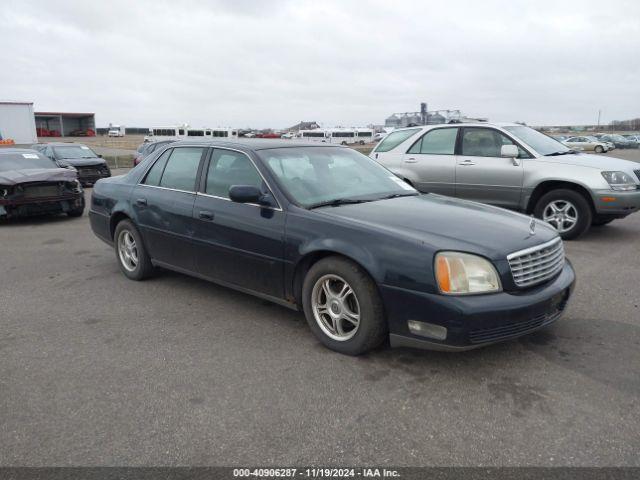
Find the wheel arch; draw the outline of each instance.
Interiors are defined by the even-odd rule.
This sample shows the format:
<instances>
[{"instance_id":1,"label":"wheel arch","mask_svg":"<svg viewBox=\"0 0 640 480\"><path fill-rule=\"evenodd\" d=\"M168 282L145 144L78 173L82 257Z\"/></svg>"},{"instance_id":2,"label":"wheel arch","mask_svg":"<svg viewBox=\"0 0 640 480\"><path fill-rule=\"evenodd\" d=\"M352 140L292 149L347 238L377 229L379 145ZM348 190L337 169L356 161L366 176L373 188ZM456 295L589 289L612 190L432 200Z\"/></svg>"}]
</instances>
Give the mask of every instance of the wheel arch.
<instances>
[{"instance_id":1,"label":"wheel arch","mask_svg":"<svg viewBox=\"0 0 640 480\"><path fill-rule=\"evenodd\" d=\"M566 189L575 191L583 196L587 201L594 215L596 211L594 201L588 189L584 186L578 183L564 180L546 180L539 183L532 192L529 198L526 209L526 213L529 214L533 213L536 205L540 198L551 191L561 189Z\"/></svg>"},{"instance_id":2,"label":"wheel arch","mask_svg":"<svg viewBox=\"0 0 640 480\"><path fill-rule=\"evenodd\" d=\"M131 221L131 216L126 213L127 212L121 211L117 211L112 214L110 218L109 229L110 237L112 241L114 238L115 230L117 226L121 221L126 220Z\"/></svg>"},{"instance_id":3,"label":"wheel arch","mask_svg":"<svg viewBox=\"0 0 640 480\"><path fill-rule=\"evenodd\" d=\"M343 249L324 246L316 249L310 250L304 253L296 263L292 274L290 286L294 301L300 306L302 305L302 290L305 276L312 266L322 259L333 256L341 257L354 263L360 267L374 282L377 285L376 277L377 269L375 262L371 255L353 249L349 251Z\"/></svg>"}]
</instances>

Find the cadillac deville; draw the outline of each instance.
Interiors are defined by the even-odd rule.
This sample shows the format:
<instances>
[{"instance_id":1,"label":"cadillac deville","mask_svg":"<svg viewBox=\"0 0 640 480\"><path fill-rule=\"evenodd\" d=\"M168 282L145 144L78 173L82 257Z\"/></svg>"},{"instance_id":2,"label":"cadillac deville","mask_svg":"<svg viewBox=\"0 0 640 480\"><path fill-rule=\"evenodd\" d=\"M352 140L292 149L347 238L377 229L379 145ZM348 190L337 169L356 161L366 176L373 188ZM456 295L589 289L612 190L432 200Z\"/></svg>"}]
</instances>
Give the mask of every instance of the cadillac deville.
<instances>
[{"instance_id":1,"label":"cadillac deville","mask_svg":"<svg viewBox=\"0 0 640 480\"><path fill-rule=\"evenodd\" d=\"M564 254L563 243L555 229L541 221L499 208L433 194L421 194L375 161L346 147L273 140L180 142L166 145L123 176L98 180L93 191L89 215L94 234L114 247L116 259L123 274L133 280L144 280L160 267L199 277L303 311L312 332L325 346L342 353L354 355L365 353L389 339L390 345L449 350L465 350L524 335L554 322L565 310L575 281L574 271Z\"/></svg>"}]
</instances>

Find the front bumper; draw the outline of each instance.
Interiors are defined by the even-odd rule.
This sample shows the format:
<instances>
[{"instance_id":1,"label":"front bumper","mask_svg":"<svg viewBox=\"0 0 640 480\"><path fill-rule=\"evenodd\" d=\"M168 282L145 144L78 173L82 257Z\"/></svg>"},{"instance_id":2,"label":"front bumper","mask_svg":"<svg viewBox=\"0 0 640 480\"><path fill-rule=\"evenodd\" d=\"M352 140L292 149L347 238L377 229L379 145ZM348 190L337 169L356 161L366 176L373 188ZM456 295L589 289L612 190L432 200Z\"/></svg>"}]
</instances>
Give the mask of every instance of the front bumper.
<instances>
[{"instance_id":1,"label":"front bumper","mask_svg":"<svg viewBox=\"0 0 640 480\"><path fill-rule=\"evenodd\" d=\"M84 197L83 193L71 195L66 195L58 197L49 197L35 198L19 199L7 201L0 201L0 218L12 218L51 214L65 213L80 207L83 205Z\"/></svg>"},{"instance_id":2,"label":"front bumper","mask_svg":"<svg viewBox=\"0 0 640 480\"><path fill-rule=\"evenodd\" d=\"M95 167L76 167L78 174L78 179L83 187L92 185L100 179L103 178L107 178L111 176L111 172L109 168Z\"/></svg>"},{"instance_id":3,"label":"front bumper","mask_svg":"<svg viewBox=\"0 0 640 480\"><path fill-rule=\"evenodd\" d=\"M387 314L390 333L390 342L392 347L404 346L424 349L458 351L471 349L522 336L552 323L558 319L565 309L575 284L575 273L568 260L561 273L550 282L538 287L519 292L502 292L495 294L462 296L456 297L425 293L384 286L380 287ZM416 335L409 330L408 320L428 323L446 328L446 337L442 340Z\"/></svg>"},{"instance_id":4,"label":"front bumper","mask_svg":"<svg viewBox=\"0 0 640 480\"><path fill-rule=\"evenodd\" d=\"M623 217L640 210L640 189L630 191L600 190L596 190L593 196L596 212L601 215L614 215Z\"/></svg>"}]
</instances>

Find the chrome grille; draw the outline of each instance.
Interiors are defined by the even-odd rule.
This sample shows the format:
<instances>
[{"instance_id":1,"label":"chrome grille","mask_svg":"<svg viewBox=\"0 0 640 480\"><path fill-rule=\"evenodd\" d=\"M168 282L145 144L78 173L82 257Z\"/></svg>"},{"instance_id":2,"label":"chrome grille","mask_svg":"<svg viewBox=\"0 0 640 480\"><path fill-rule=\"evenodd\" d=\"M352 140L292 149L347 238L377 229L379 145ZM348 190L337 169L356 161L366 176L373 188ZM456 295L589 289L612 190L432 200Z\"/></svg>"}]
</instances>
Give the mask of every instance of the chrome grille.
<instances>
[{"instance_id":1,"label":"chrome grille","mask_svg":"<svg viewBox=\"0 0 640 480\"><path fill-rule=\"evenodd\" d=\"M529 287L543 282L560 272L564 265L564 249L562 241L559 237L549 242L513 253L507 256L515 284L519 287Z\"/></svg>"}]
</instances>

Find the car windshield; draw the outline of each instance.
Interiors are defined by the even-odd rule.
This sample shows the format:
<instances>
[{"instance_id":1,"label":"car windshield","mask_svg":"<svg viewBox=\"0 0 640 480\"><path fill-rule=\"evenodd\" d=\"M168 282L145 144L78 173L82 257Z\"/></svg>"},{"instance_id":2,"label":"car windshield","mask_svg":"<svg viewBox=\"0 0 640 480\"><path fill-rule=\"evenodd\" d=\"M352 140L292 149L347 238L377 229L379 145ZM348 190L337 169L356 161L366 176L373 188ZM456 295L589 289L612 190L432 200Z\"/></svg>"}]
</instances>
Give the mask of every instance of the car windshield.
<instances>
[{"instance_id":1,"label":"car windshield","mask_svg":"<svg viewBox=\"0 0 640 480\"><path fill-rule=\"evenodd\" d=\"M55 147L55 153L58 158L68 159L87 158L97 158L97 156L89 147L77 145L72 146L61 146Z\"/></svg>"},{"instance_id":2,"label":"car windshield","mask_svg":"<svg viewBox=\"0 0 640 480\"><path fill-rule=\"evenodd\" d=\"M13 153L0 153L0 171L32 169L48 169L57 168L57 166L49 159L34 151L35 152Z\"/></svg>"},{"instance_id":3,"label":"car windshield","mask_svg":"<svg viewBox=\"0 0 640 480\"><path fill-rule=\"evenodd\" d=\"M262 150L258 154L277 179L282 188L300 205L307 208L328 204L349 203L363 201L372 201L390 197L409 195L418 195L417 191L386 169L367 157L351 149L336 147L299 147Z\"/></svg>"},{"instance_id":4,"label":"car windshield","mask_svg":"<svg viewBox=\"0 0 640 480\"><path fill-rule=\"evenodd\" d=\"M538 153L542 155L548 155L558 153L570 152L570 149L566 146L558 141L527 126L508 126L503 128L512 134L534 149Z\"/></svg>"}]
</instances>

